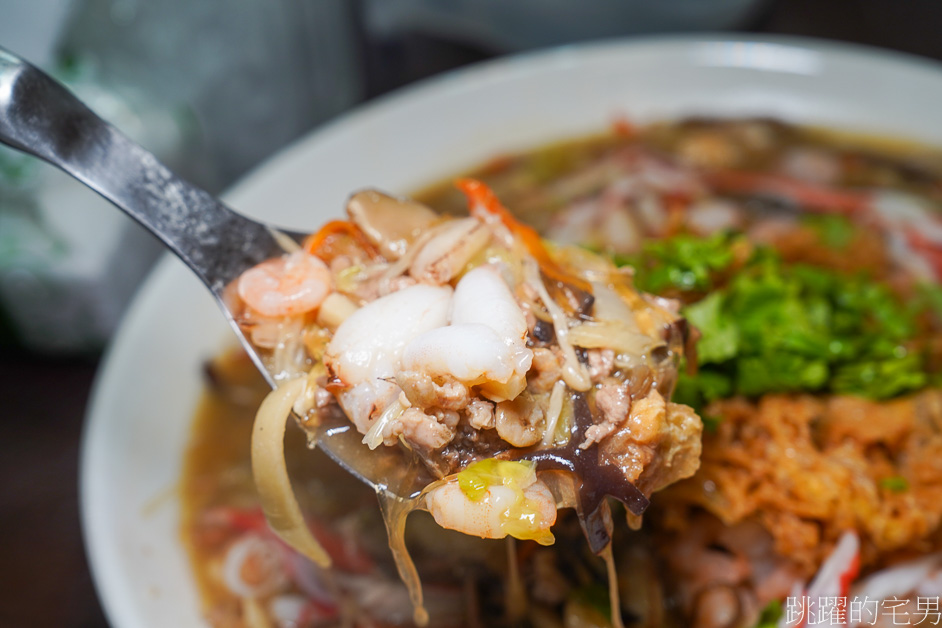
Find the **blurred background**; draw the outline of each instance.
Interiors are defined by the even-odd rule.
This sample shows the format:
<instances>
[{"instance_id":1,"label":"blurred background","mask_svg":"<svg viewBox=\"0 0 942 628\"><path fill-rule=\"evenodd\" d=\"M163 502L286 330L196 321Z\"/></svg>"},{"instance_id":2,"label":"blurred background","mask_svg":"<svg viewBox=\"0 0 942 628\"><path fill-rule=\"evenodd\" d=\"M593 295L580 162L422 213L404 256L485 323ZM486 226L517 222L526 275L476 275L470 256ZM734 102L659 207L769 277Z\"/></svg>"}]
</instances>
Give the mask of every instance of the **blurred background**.
<instances>
[{"instance_id":1,"label":"blurred background","mask_svg":"<svg viewBox=\"0 0 942 628\"><path fill-rule=\"evenodd\" d=\"M221 0L0 0L0 44L32 61L66 83L102 115L190 179L218 193L283 146L350 108L404 85L447 70L500 55L594 39L664 33L717 31L806 35L879 46L942 60L942 4L935 0L585 0ZM0 147L0 562L0 626L105 627L88 570L79 527L77 484L78 453L85 406L99 358L124 309L161 250L147 234L92 193L45 165Z\"/></svg>"}]
</instances>

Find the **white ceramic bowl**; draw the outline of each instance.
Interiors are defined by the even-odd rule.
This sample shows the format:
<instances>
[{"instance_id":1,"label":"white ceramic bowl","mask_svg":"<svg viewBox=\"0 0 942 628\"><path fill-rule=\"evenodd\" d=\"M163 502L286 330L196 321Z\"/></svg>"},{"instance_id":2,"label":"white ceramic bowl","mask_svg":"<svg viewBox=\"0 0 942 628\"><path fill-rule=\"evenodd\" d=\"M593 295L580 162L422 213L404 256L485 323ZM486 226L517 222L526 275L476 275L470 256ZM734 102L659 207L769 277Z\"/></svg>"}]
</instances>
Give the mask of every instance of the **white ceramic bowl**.
<instances>
[{"instance_id":1,"label":"white ceramic bowl","mask_svg":"<svg viewBox=\"0 0 942 628\"><path fill-rule=\"evenodd\" d=\"M312 229L341 212L350 191L372 185L402 193L477 164L491 155L602 129L619 113L640 121L691 114L777 115L789 120L900 135L942 145L942 73L936 65L909 57L861 48L790 39L741 40L672 38L609 43L560 49L498 60L437 78L369 104L296 143L234 188L227 200L242 212L290 227ZM143 286L112 345L99 376L90 407L82 455L81 486L84 532L97 587L111 622L122 628L153 628L202 626L197 597L179 536L179 506L173 493L201 384L201 362L225 345L230 334L211 297L178 261L167 256Z\"/></svg>"}]
</instances>

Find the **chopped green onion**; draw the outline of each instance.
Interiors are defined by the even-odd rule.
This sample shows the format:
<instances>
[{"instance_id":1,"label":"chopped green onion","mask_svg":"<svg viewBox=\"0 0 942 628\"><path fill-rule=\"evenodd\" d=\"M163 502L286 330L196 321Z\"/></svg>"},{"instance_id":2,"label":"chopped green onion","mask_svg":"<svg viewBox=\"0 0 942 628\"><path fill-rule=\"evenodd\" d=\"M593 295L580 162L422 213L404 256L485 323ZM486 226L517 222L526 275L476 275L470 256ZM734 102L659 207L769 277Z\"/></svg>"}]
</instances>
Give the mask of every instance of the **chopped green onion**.
<instances>
[{"instance_id":1,"label":"chopped green onion","mask_svg":"<svg viewBox=\"0 0 942 628\"><path fill-rule=\"evenodd\" d=\"M841 250L846 248L852 241L856 230L854 225L847 217L834 214L814 214L804 216L802 222L812 228L817 234L823 244L831 248Z\"/></svg>"},{"instance_id":2,"label":"chopped green onion","mask_svg":"<svg viewBox=\"0 0 942 628\"><path fill-rule=\"evenodd\" d=\"M636 285L642 290L654 293L659 293L670 287L682 291L700 291L709 289L712 285L712 275L728 268L734 260L733 249L731 245L736 238L742 238L728 233L719 233L706 238L700 238L685 234L664 240L648 242L639 256L615 256L615 262L620 265L629 265L637 267Z\"/></svg>"},{"instance_id":3,"label":"chopped green onion","mask_svg":"<svg viewBox=\"0 0 942 628\"><path fill-rule=\"evenodd\" d=\"M777 600L773 600L766 605L761 612L759 620L755 628L776 628L783 614L783 610L782 603Z\"/></svg>"},{"instance_id":4,"label":"chopped green onion","mask_svg":"<svg viewBox=\"0 0 942 628\"><path fill-rule=\"evenodd\" d=\"M930 380L924 355L916 349L919 316L926 311L942 311L942 291L925 289L915 304L903 304L887 285L863 275L848 275L820 267L785 264L771 247L755 247L749 260L729 276L735 235L722 234L704 238L684 235L647 245L635 262L637 284L643 289L656 291L668 287L681 290L690 298L720 280L726 284L685 307L682 313L701 334L696 346L699 372L695 378L680 377L675 398L699 408L713 400L736 394L753 397L772 392L825 392L858 395L874 399L887 399L925 387ZM836 222L827 229L840 229Z\"/></svg>"},{"instance_id":5,"label":"chopped green onion","mask_svg":"<svg viewBox=\"0 0 942 628\"><path fill-rule=\"evenodd\" d=\"M895 493L901 493L907 491L909 488L909 483L903 476L891 476L879 480L880 487Z\"/></svg>"}]
</instances>

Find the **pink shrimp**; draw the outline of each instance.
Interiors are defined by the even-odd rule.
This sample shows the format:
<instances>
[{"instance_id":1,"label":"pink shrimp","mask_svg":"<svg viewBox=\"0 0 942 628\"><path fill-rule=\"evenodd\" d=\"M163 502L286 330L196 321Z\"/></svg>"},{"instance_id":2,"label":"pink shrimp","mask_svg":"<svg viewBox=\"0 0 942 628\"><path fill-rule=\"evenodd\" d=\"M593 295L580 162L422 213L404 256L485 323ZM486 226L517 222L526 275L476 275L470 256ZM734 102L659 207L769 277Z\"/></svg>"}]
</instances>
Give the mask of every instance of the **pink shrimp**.
<instances>
[{"instance_id":1,"label":"pink shrimp","mask_svg":"<svg viewBox=\"0 0 942 628\"><path fill-rule=\"evenodd\" d=\"M274 317L297 316L315 309L320 306L331 290L332 284L331 274L326 264L318 258L303 251L298 251L282 257L265 261L243 273L238 282L238 295L250 307L265 316Z\"/></svg>"}]
</instances>

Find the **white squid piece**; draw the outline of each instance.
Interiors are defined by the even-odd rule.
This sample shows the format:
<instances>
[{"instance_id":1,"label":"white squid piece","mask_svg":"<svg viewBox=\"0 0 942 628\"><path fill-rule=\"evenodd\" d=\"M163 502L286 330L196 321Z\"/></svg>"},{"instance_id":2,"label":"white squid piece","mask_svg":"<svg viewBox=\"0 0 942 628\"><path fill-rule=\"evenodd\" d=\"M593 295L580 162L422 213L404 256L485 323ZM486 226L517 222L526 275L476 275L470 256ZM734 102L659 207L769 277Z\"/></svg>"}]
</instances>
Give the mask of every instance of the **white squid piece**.
<instances>
[{"instance_id":1,"label":"white squid piece","mask_svg":"<svg viewBox=\"0 0 942 628\"><path fill-rule=\"evenodd\" d=\"M451 306L451 325L428 331L416 337L406 348L402 356L402 366L404 370L424 373L433 377L449 376L469 386L478 386L482 395L494 401L514 399L526 386L526 374L532 363L533 353L525 344L527 326L523 313L496 267L485 265L468 272L457 284Z\"/></svg>"},{"instance_id":2,"label":"white squid piece","mask_svg":"<svg viewBox=\"0 0 942 628\"><path fill-rule=\"evenodd\" d=\"M423 372L432 376L450 375L459 381L469 386L491 381L506 382L514 375L514 366L510 362L508 348L492 329L482 324L458 324L434 329L422 334L410 343L403 354L402 365L405 370Z\"/></svg>"},{"instance_id":3,"label":"white squid piece","mask_svg":"<svg viewBox=\"0 0 942 628\"><path fill-rule=\"evenodd\" d=\"M338 401L361 433L367 432L373 419L396 400L400 392L399 387L391 383L400 367L400 358L407 345L421 333L447 325L452 293L451 287L415 285L387 295L369 303L352 314L338 327L324 354L324 361L330 372L348 388L337 395Z\"/></svg>"},{"instance_id":4,"label":"white squid piece","mask_svg":"<svg viewBox=\"0 0 942 628\"><path fill-rule=\"evenodd\" d=\"M477 267L463 276L456 286L451 311L451 321L452 325L480 323L487 326L495 332L506 345L513 347L525 347L527 324L523 312L496 266L488 264Z\"/></svg>"}]
</instances>

